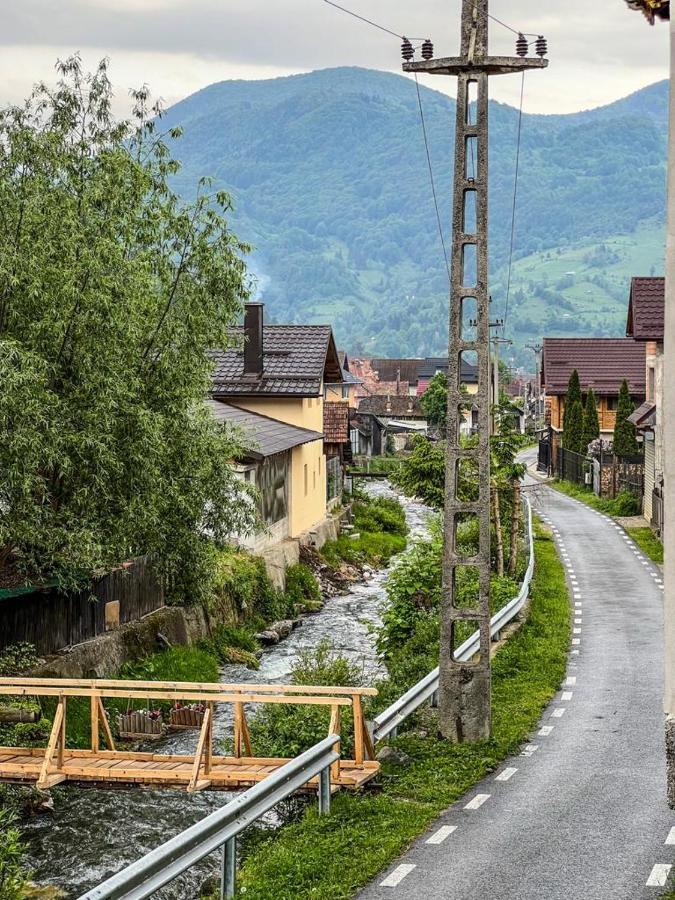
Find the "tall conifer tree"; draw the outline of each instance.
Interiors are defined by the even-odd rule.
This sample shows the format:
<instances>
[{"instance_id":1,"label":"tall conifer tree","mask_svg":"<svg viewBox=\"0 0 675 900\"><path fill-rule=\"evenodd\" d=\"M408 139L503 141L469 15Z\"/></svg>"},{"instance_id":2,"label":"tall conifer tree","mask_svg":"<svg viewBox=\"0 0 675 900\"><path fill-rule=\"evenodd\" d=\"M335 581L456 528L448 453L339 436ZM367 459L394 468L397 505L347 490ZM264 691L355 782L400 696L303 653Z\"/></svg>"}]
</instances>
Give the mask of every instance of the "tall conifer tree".
<instances>
[{"instance_id":1,"label":"tall conifer tree","mask_svg":"<svg viewBox=\"0 0 675 900\"><path fill-rule=\"evenodd\" d=\"M635 426L628 419L634 410L634 405L631 399L627 382L624 378L620 388L613 441L613 453L619 457L632 455L638 452Z\"/></svg>"},{"instance_id":2,"label":"tall conifer tree","mask_svg":"<svg viewBox=\"0 0 675 900\"><path fill-rule=\"evenodd\" d=\"M583 431L583 453L587 450L589 444L600 436L598 415L597 413L596 402L593 390L589 387L584 410Z\"/></svg>"}]
</instances>

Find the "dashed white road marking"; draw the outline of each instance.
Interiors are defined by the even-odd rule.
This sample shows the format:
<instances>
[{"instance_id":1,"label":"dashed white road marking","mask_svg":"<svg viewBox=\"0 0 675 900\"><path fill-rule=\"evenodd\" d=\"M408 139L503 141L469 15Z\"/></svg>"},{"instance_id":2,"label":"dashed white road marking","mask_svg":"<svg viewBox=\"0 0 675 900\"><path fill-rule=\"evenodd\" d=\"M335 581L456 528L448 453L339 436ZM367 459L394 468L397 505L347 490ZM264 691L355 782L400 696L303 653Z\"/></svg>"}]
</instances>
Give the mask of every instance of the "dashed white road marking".
<instances>
[{"instance_id":1,"label":"dashed white road marking","mask_svg":"<svg viewBox=\"0 0 675 900\"><path fill-rule=\"evenodd\" d=\"M380 883L380 886L387 887L397 887L405 877L417 867L413 864L400 864L396 869Z\"/></svg>"},{"instance_id":2,"label":"dashed white road marking","mask_svg":"<svg viewBox=\"0 0 675 900\"><path fill-rule=\"evenodd\" d=\"M572 700L573 696L573 692L571 691L564 691L561 695L561 701L568 701Z\"/></svg>"},{"instance_id":3,"label":"dashed white road marking","mask_svg":"<svg viewBox=\"0 0 675 900\"><path fill-rule=\"evenodd\" d=\"M577 684L577 680L576 676L570 676L566 678L565 684L569 686L573 686Z\"/></svg>"},{"instance_id":4,"label":"dashed white road marking","mask_svg":"<svg viewBox=\"0 0 675 900\"><path fill-rule=\"evenodd\" d=\"M559 707L555 709L551 712L551 717L557 718L561 718L564 714L567 708L563 707Z\"/></svg>"},{"instance_id":5,"label":"dashed white road marking","mask_svg":"<svg viewBox=\"0 0 675 900\"><path fill-rule=\"evenodd\" d=\"M467 803L464 807L465 810L476 810L481 806L490 798L490 794L477 794L472 800Z\"/></svg>"},{"instance_id":6,"label":"dashed white road marking","mask_svg":"<svg viewBox=\"0 0 675 900\"><path fill-rule=\"evenodd\" d=\"M457 826L452 825L448 826L442 826L432 835L427 839L426 844L437 845L441 844L451 834L457 829Z\"/></svg>"},{"instance_id":7,"label":"dashed white road marking","mask_svg":"<svg viewBox=\"0 0 675 900\"><path fill-rule=\"evenodd\" d=\"M503 782L507 781L518 771L517 768L509 767L505 769L499 774L495 777L495 781Z\"/></svg>"},{"instance_id":8,"label":"dashed white road marking","mask_svg":"<svg viewBox=\"0 0 675 900\"><path fill-rule=\"evenodd\" d=\"M669 864L655 864L646 883L646 886L658 887L662 887L666 885L672 866Z\"/></svg>"},{"instance_id":9,"label":"dashed white road marking","mask_svg":"<svg viewBox=\"0 0 675 900\"><path fill-rule=\"evenodd\" d=\"M582 623L582 619L580 618L575 618L574 621L575 624L581 625Z\"/></svg>"},{"instance_id":10,"label":"dashed white road marking","mask_svg":"<svg viewBox=\"0 0 675 900\"><path fill-rule=\"evenodd\" d=\"M549 736L554 729L554 726L542 726L538 732L538 735L545 736Z\"/></svg>"},{"instance_id":11,"label":"dashed white road marking","mask_svg":"<svg viewBox=\"0 0 675 900\"><path fill-rule=\"evenodd\" d=\"M580 651L577 649L573 649L572 651L571 649L571 654L576 655L578 655Z\"/></svg>"},{"instance_id":12,"label":"dashed white road marking","mask_svg":"<svg viewBox=\"0 0 675 900\"><path fill-rule=\"evenodd\" d=\"M572 640L572 644L575 645L575 646L580 644L581 642L579 638L573 638ZM574 652L573 650L572 652Z\"/></svg>"},{"instance_id":13,"label":"dashed white road marking","mask_svg":"<svg viewBox=\"0 0 675 900\"><path fill-rule=\"evenodd\" d=\"M665 845L675 845L675 825L670 830L667 837L665 841Z\"/></svg>"},{"instance_id":14,"label":"dashed white road marking","mask_svg":"<svg viewBox=\"0 0 675 900\"><path fill-rule=\"evenodd\" d=\"M527 744L521 752L521 756L528 757L532 756L538 749L538 745L534 744Z\"/></svg>"},{"instance_id":15,"label":"dashed white road marking","mask_svg":"<svg viewBox=\"0 0 675 900\"><path fill-rule=\"evenodd\" d=\"M582 633L582 629L580 628L573 628L573 634L577 634L577 635Z\"/></svg>"}]
</instances>

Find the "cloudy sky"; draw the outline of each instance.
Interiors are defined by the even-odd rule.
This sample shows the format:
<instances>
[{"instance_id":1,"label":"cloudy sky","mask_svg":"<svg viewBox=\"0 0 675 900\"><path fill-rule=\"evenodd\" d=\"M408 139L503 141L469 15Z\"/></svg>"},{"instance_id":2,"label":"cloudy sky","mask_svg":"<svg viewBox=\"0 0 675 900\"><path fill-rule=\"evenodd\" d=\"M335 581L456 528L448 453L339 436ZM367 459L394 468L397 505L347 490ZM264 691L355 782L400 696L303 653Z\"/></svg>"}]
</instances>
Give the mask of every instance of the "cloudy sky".
<instances>
[{"instance_id":1,"label":"cloudy sky","mask_svg":"<svg viewBox=\"0 0 675 900\"><path fill-rule=\"evenodd\" d=\"M111 75L116 87L118 113L126 113L128 89L146 83L169 104L215 81L240 78L261 79L341 65L400 71L399 41L330 7L324 0L3 0L0 39L0 103L20 101L37 79L53 79L53 61L77 50L91 67L103 55L111 58ZM529 75L525 108L531 112L565 112L601 105L667 76L667 26L650 28L638 13L629 11L624 0L491 0L491 13L524 32L544 33L549 41L551 68ZM457 31L460 0L338 0L343 5L396 31L416 37L431 36L438 55L454 55L458 46ZM515 104L518 78L493 78L492 91L495 98ZM493 24L490 44L493 52L512 52L514 35ZM451 92L451 79L427 78L429 86Z\"/></svg>"}]
</instances>

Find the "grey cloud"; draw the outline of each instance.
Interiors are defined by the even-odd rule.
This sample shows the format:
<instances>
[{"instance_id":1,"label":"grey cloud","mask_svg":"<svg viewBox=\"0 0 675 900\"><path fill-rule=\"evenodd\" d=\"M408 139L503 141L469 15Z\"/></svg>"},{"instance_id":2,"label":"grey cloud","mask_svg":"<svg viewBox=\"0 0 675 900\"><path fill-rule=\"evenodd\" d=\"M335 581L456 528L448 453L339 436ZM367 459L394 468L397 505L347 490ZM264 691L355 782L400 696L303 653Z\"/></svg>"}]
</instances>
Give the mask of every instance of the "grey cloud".
<instances>
[{"instance_id":1,"label":"grey cloud","mask_svg":"<svg viewBox=\"0 0 675 900\"><path fill-rule=\"evenodd\" d=\"M103 0L22 0L3 10L2 44L17 46L56 45L75 48L99 47L114 57L115 51L190 53L205 59L241 64L302 70L339 65L356 65L395 70L399 67L398 41L347 16L319 0L139 0L119 4ZM587 0L493 0L491 7L493 14L528 32L545 32L549 40L552 64L557 73L550 83L564 83L564 69L577 78L580 68L587 67L591 79L613 79L619 69L627 77L634 72L637 86L666 73L666 27L650 29L638 14L627 9L624 0L598 0L594 6ZM343 4L402 33L433 38L438 52L450 54L456 51L459 1L450 4L445 0L339 0ZM511 52L514 36L495 25L491 26L494 49ZM611 84L604 93L611 95Z\"/></svg>"}]
</instances>

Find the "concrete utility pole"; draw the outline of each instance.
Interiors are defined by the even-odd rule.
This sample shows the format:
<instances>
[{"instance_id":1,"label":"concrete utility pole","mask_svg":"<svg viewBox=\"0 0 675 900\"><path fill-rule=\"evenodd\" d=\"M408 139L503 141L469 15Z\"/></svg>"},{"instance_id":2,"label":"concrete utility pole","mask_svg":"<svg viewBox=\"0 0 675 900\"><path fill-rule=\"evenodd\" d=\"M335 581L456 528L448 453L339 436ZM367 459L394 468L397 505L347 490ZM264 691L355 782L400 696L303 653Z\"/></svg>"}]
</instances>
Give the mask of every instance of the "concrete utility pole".
<instances>
[{"instance_id":1,"label":"concrete utility pole","mask_svg":"<svg viewBox=\"0 0 675 900\"><path fill-rule=\"evenodd\" d=\"M535 345L526 345L526 349L529 349L534 352L536 360L536 385L535 414L535 431L539 429L540 423L543 425L540 418L541 412L540 408L541 400L541 356L543 349L543 344L537 344Z\"/></svg>"},{"instance_id":2,"label":"concrete utility pole","mask_svg":"<svg viewBox=\"0 0 675 900\"><path fill-rule=\"evenodd\" d=\"M666 716L666 734L668 798L670 806L675 808L675 455L672 449L675 445L675 18L670 21L671 35L671 73L667 207L667 226L663 382L664 510L664 571L665 683L664 704Z\"/></svg>"},{"instance_id":3,"label":"concrete utility pole","mask_svg":"<svg viewBox=\"0 0 675 900\"><path fill-rule=\"evenodd\" d=\"M454 76L458 78L455 148L452 264L450 298L446 487L444 522L444 565L440 655L439 724L441 735L453 741L478 741L489 737L491 728L490 612L489 607L490 571L490 532L489 387L490 383L488 261L488 76L546 67L545 59L488 56L488 0L462 0L460 57L427 59L402 65L405 72ZM476 447L460 446L460 425L463 415L461 388L461 355L477 360L478 374L478 439ZM453 658L458 643L457 626L468 619L480 628L480 651L478 660L466 663ZM472 607L462 607L456 601L457 570L466 565L478 570L479 592ZM457 529L467 517L479 520L479 546L477 554L467 557L459 552L456 542ZM463 476L476 483L477 490L471 502L458 499L460 468ZM472 304L477 309L477 334L465 334L465 323ZM527 54L527 40L518 41ZM538 48L546 52L543 38Z\"/></svg>"}]
</instances>

